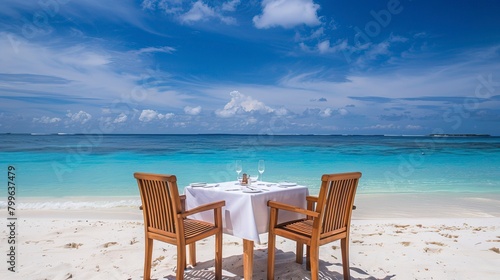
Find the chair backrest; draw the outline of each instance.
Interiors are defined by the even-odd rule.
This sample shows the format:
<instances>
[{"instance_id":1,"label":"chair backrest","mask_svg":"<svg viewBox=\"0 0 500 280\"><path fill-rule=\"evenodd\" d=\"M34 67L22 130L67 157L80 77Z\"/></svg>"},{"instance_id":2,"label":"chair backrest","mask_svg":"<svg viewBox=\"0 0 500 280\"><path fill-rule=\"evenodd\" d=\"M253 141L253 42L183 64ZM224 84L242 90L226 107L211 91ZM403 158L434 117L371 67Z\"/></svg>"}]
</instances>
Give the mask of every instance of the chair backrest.
<instances>
[{"instance_id":1,"label":"chair backrest","mask_svg":"<svg viewBox=\"0 0 500 280\"><path fill-rule=\"evenodd\" d=\"M182 210L177 185L176 175L164 175L144 173L134 173L134 176L137 180L141 197L144 220L146 230L175 237L176 229L177 213L181 213Z\"/></svg>"},{"instance_id":2,"label":"chair backrest","mask_svg":"<svg viewBox=\"0 0 500 280\"><path fill-rule=\"evenodd\" d=\"M340 233L345 231L349 231L353 204L359 179L363 175L359 172L351 172L353 173L327 174L322 176L322 182L318 198L318 202L316 206L316 211L320 213L320 218L316 219L314 227L319 229L319 235L328 235Z\"/></svg>"}]
</instances>

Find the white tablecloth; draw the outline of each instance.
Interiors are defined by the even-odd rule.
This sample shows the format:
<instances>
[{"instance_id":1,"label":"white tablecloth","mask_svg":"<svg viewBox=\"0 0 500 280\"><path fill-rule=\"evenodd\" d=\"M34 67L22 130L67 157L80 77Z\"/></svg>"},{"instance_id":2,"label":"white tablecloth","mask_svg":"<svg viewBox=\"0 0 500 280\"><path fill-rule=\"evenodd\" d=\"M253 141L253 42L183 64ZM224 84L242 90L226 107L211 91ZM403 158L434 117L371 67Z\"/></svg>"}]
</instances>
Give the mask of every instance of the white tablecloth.
<instances>
[{"instance_id":1,"label":"white tablecloth","mask_svg":"<svg viewBox=\"0 0 500 280\"><path fill-rule=\"evenodd\" d=\"M224 232L231 235L256 242L260 244L259 234L268 232L269 220L269 210L267 204L269 200L277 201L304 208L306 207L306 202L305 198L308 194L308 188L300 185L283 188L276 185L269 186L252 183L252 188L265 189L256 193L246 193L239 189L242 187L236 182L225 182L219 183L217 187L195 187L187 186L184 191L186 196L186 208L191 209L200 205L216 201L224 200L226 203L222 210L222 215ZM283 222L304 217L301 215L286 211L280 211L279 216L279 222ZM213 222L213 212L208 211L206 212L193 215L190 218Z\"/></svg>"}]
</instances>

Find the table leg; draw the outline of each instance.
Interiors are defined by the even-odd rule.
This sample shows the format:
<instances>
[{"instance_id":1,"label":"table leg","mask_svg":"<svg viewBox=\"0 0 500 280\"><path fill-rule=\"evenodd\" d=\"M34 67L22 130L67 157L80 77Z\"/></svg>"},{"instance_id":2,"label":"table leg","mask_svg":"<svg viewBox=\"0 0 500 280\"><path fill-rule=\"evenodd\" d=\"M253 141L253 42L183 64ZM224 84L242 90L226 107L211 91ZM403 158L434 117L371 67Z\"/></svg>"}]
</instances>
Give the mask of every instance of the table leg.
<instances>
[{"instance_id":1,"label":"table leg","mask_svg":"<svg viewBox=\"0 0 500 280\"><path fill-rule=\"evenodd\" d=\"M243 259L244 279L246 280L250 280L252 279L253 271L253 257L254 252L253 251L254 245L254 241L252 240L243 239Z\"/></svg>"}]
</instances>

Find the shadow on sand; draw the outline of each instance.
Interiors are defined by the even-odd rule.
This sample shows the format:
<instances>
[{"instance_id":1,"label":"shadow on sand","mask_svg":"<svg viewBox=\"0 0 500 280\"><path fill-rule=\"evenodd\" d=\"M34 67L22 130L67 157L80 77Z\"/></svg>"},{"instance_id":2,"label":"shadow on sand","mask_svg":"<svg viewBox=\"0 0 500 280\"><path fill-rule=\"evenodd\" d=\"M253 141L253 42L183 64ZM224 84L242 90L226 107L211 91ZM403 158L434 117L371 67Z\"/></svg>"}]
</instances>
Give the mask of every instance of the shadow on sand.
<instances>
[{"instance_id":1,"label":"shadow on sand","mask_svg":"<svg viewBox=\"0 0 500 280\"><path fill-rule=\"evenodd\" d=\"M297 264L295 261L295 252L284 252L278 249L276 252L275 275L275 279L279 279L310 280L310 272L305 269L305 264ZM184 275L186 280L208 280L215 279L214 268L214 260L198 262L196 266L187 268ZM242 255L235 255L223 258L223 280L238 280L243 279L243 264ZM267 278L267 249L259 249L254 251L253 280L262 280ZM328 280L343 280L343 274L336 271L342 271L342 263L333 263L320 260L320 265L319 279ZM387 275L382 278L376 278L361 268L357 267L351 266L351 280L392 280L396 275ZM175 274L173 271L172 274L155 280L175 280Z\"/></svg>"}]
</instances>

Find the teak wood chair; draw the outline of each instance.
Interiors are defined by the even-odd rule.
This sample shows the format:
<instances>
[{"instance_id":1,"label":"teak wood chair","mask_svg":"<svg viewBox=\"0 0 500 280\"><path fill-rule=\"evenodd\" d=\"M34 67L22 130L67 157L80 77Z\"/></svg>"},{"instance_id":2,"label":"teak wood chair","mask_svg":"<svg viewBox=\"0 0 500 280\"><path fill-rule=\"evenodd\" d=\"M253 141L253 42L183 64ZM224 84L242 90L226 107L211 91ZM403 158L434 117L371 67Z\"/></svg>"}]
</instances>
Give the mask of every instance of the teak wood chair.
<instances>
[{"instance_id":1,"label":"teak wood chair","mask_svg":"<svg viewBox=\"0 0 500 280\"><path fill-rule=\"evenodd\" d=\"M274 279L274 270L276 235L280 236L293 240L297 242L296 263L302 263L303 251L303 245L307 245L306 256L306 268L311 271L311 280L317 280L319 276L319 246L341 239L341 245L343 269L343 275L345 280L350 279L349 258L349 237L351 218L355 194L359 179L363 175L359 172L351 172L353 173L330 174L323 175L320 191L318 197L310 196L306 197L308 210L274 201L267 201L270 208L270 218L268 244L268 272L267 279L270 280ZM283 210L295 212L306 215L306 218L277 224L279 210Z\"/></svg>"},{"instance_id":2,"label":"teak wood chair","mask_svg":"<svg viewBox=\"0 0 500 280\"><path fill-rule=\"evenodd\" d=\"M222 279L222 208L225 204L224 200L202 205L187 211L183 208L184 202L179 195L176 176L144 173L134 173L134 176L137 180L141 198L144 221L145 233L145 245L144 280L150 280L152 254L153 248L153 240L157 240L172 244L177 246L177 266L176 279L183 280L186 263L186 245L189 245L190 264L196 265L196 253L195 242L213 235L215 235L215 279ZM190 219L187 217L195 213L212 210L214 214L214 224L197 220Z\"/></svg>"}]
</instances>

